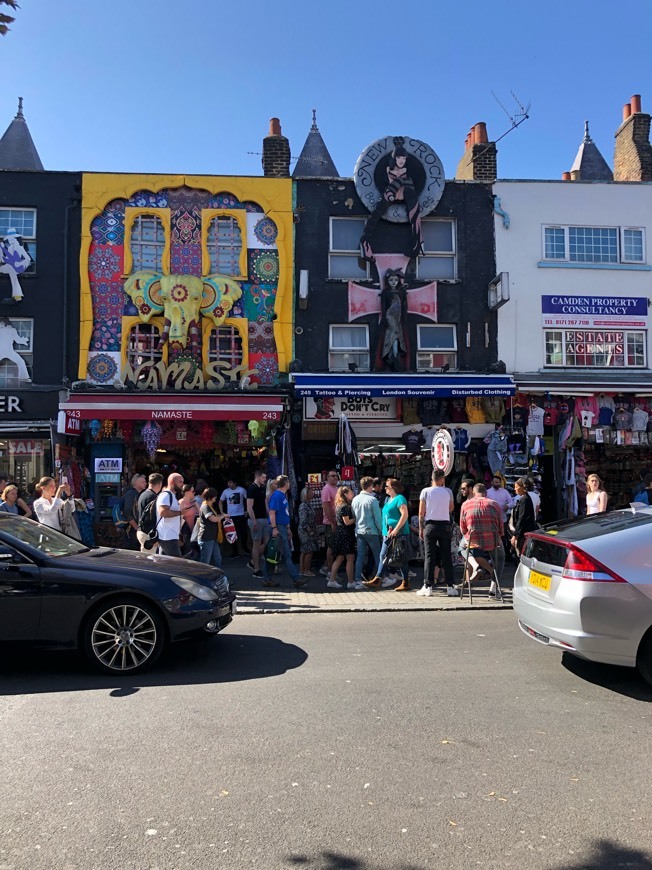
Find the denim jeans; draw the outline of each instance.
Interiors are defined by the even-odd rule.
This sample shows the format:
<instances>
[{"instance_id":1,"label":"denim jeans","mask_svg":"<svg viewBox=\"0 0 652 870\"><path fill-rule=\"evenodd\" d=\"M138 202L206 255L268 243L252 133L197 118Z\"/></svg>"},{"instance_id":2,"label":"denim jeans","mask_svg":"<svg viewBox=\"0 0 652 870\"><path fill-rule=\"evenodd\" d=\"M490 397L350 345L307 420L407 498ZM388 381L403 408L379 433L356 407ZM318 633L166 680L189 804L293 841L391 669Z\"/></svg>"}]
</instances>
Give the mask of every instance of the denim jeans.
<instances>
[{"instance_id":1,"label":"denim jeans","mask_svg":"<svg viewBox=\"0 0 652 870\"><path fill-rule=\"evenodd\" d=\"M398 536L405 538L403 562L400 569L395 567L391 569L387 568L383 573L383 564L392 539L388 537L383 538L383 541L380 553L378 565L377 576L383 576L383 574L390 570L394 571L401 570L403 574L404 579L408 580L408 562L409 558L408 535L402 536Z\"/></svg>"},{"instance_id":2,"label":"denim jeans","mask_svg":"<svg viewBox=\"0 0 652 870\"><path fill-rule=\"evenodd\" d=\"M357 544L357 553L355 565L355 583L362 582L362 573L370 551L374 561L374 567L378 565L381 546L381 536L374 534L363 534L356 536Z\"/></svg>"},{"instance_id":3,"label":"denim jeans","mask_svg":"<svg viewBox=\"0 0 652 870\"><path fill-rule=\"evenodd\" d=\"M222 557L220 548L217 540L203 540L199 542L200 556L200 563L211 565L220 568L222 567Z\"/></svg>"},{"instance_id":4,"label":"denim jeans","mask_svg":"<svg viewBox=\"0 0 652 870\"><path fill-rule=\"evenodd\" d=\"M276 526L278 531L277 542L282 560L284 561L291 578L294 582L299 579L299 572L297 567L292 560L292 556L289 543L289 526L280 524ZM267 561L263 556L263 576L265 580L268 579L268 574L269 570Z\"/></svg>"}]
</instances>

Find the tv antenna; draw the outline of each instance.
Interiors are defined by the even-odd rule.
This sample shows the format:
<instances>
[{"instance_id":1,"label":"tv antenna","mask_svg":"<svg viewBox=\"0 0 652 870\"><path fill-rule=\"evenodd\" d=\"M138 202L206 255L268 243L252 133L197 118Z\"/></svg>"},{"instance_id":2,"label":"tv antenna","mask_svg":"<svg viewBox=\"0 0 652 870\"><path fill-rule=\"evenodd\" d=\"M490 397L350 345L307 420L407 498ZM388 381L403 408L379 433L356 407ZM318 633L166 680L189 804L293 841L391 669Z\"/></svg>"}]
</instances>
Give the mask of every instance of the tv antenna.
<instances>
[{"instance_id":1,"label":"tv antenna","mask_svg":"<svg viewBox=\"0 0 652 870\"><path fill-rule=\"evenodd\" d=\"M511 124L508 130L495 140L495 143L499 141L519 126L529 118L529 114L531 102L524 106L514 92L510 91L518 109L517 111L510 113L493 91L490 92L498 104L503 110L507 116Z\"/></svg>"}]
</instances>

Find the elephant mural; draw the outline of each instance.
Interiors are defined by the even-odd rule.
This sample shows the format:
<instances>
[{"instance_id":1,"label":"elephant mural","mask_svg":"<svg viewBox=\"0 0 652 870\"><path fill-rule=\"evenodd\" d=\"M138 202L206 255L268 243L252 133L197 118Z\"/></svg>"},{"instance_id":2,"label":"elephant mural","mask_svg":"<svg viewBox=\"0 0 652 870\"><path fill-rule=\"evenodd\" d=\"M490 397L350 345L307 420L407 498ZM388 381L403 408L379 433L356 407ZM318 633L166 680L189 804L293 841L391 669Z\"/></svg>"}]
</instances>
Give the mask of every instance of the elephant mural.
<instances>
[{"instance_id":1,"label":"elephant mural","mask_svg":"<svg viewBox=\"0 0 652 870\"><path fill-rule=\"evenodd\" d=\"M242 290L236 281L219 274L213 274L203 277L188 275L166 275L146 270L136 272L125 280L124 290L131 297L143 322L148 322L153 316L164 314L165 324L158 346L159 351L168 341L173 352L181 352L189 345L193 354L199 353L201 348L200 316L208 316L217 327L224 322L236 301L242 296Z\"/></svg>"}]
</instances>

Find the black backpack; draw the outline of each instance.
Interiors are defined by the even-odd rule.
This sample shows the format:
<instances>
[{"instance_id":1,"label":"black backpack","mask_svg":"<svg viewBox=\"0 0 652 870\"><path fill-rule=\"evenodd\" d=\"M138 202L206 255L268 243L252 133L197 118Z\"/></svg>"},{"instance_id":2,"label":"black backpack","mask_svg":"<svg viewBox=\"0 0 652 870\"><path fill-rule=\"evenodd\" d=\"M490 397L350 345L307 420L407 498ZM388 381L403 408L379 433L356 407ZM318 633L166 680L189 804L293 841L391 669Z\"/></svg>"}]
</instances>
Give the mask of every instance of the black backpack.
<instances>
[{"instance_id":1,"label":"black backpack","mask_svg":"<svg viewBox=\"0 0 652 870\"><path fill-rule=\"evenodd\" d=\"M155 530L157 526L156 497L155 497L150 500L142 511L139 519L138 530L150 536Z\"/></svg>"}]
</instances>

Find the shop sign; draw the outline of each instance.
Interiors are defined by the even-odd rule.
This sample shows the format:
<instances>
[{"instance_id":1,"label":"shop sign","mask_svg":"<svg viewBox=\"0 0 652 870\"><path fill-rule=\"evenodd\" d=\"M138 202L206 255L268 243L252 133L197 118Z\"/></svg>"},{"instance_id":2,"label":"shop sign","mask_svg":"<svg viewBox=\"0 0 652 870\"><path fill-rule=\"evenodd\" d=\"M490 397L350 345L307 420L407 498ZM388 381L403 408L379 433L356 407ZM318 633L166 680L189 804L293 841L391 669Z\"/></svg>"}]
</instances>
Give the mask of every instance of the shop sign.
<instances>
[{"instance_id":1,"label":"shop sign","mask_svg":"<svg viewBox=\"0 0 652 870\"><path fill-rule=\"evenodd\" d=\"M336 422L304 422L302 429L302 436L303 440L310 440L314 441L327 440L335 440L337 436L337 426Z\"/></svg>"},{"instance_id":2,"label":"shop sign","mask_svg":"<svg viewBox=\"0 0 652 870\"><path fill-rule=\"evenodd\" d=\"M23 413L23 409L21 405L21 401L19 397L14 395L0 395L0 413Z\"/></svg>"},{"instance_id":3,"label":"shop sign","mask_svg":"<svg viewBox=\"0 0 652 870\"><path fill-rule=\"evenodd\" d=\"M64 434L69 435L77 436L81 435L82 427L80 413L79 411L65 411L64 430Z\"/></svg>"},{"instance_id":4,"label":"shop sign","mask_svg":"<svg viewBox=\"0 0 652 870\"><path fill-rule=\"evenodd\" d=\"M542 323L546 327L582 328L580 327L599 328L619 327L647 328L648 306L647 298L630 297L543 295L542 300Z\"/></svg>"},{"instance_id":5,"label":"shop sign","mask_svg":"<svg viewBox=\"0 0 652 870\"><path fill-rule=\"evenodd\" d=\"M439 429L434 438L431 449L432 464L434 469L442 470L446 476L451 473L454 462L454 445L450 433L445 429Z\"/></svg>"},{"instance_id":6,"label":"shop sign","mask_svg":"<svg viewBox=\"0 0 652 870\"><path fill-rule=\"evenodd\" d=\"M156 362L149 360L134 368L128 362L124 365L122 381L125 386L133 386L143 390L178 390L197 391L206 390L213 391L222 389L227 382L231 385L243 383L245 379L258 374L258 370L249 368L243 365L231 367L227 362L219 360L209 363L206 367L206 375L194 362L187 360L166 364L162 361ZM257 389L258 384L247 381L247 390Z\"/></svg>"},{"instance_id":7,"label":"shop sign","mask_svg":"<svg viewBox=\"0 0 652 870\"><path fill-rule=\"evenodd\" d=\"M99 473L95 475L95 483L120 483L121 475L119 474L103 473Z\"/></svg>"},{"instance_id":8,"label":"shop sign","mask_svg":"<svg viewBox=\"0 0 652 870\"><path fill-rule=\"evenodd\" d=\"M44 455L44 451L43 442L39 440L29 440L23 441L9 440L8 444L9 448L9 453L12 455L37 455L41 456Z\"/></svg>"},{"instance_id":9,"label":"shop sign","mask_svg":"<svg viewBox=\"0 0 652 870\"><path fill-rule=\"evenodd\" d=\"M364 420L368 422L381 421L396 421L398 418L395 398L381 398L354 396L342 398L332 396L305 398L304 417L305 421L314 420L323 421L339 419L342 414L346 415L349 420Z\"/></svg>"},{"instance_id":10,"label":"shop sign","mask_svg":"<svg viewBox=\"0 0 652 870\"><path fill-rule=\"evenodd\" d=\"M123 458L105 458L95 458L95 473L116 473L120 474L122 472Z\"/></svg>"}]
</instances>

